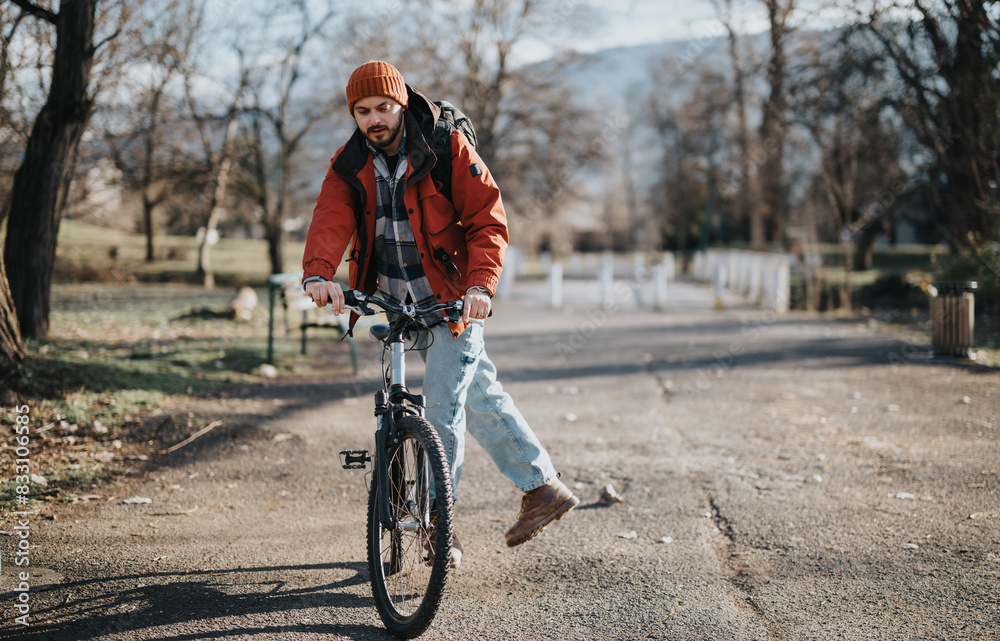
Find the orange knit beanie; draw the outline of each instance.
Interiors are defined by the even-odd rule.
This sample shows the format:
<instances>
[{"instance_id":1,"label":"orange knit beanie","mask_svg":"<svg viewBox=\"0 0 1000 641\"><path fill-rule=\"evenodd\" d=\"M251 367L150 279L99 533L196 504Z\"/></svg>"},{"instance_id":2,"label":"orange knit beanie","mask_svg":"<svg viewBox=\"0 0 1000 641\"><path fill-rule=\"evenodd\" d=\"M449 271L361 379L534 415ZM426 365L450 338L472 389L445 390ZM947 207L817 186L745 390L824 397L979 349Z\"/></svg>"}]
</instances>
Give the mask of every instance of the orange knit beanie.
<instances>
[{"instance_id":1,"label":"orange knit beanie","mask_svg":"<svg viewBox=\"0 0 1000 641\"><path fill-rule=\"evenodd\" d=\"M346 88L349 111L353 114L354 105L360 100L372 96L384 96L392 98L405 108L407 104L407 91L402 74L392 65L386 62L370 60L360 66L352 73Z\"/></svg>"}]
</instances>

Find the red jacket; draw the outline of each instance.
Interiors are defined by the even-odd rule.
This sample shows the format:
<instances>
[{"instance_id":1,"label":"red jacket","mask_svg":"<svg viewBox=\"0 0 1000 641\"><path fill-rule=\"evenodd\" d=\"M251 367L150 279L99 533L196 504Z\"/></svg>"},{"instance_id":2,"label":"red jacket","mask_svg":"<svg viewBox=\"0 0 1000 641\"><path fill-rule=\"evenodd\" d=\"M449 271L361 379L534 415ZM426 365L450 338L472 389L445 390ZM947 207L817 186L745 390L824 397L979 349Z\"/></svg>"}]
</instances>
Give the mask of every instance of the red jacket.
<instances>
[{"instance_id":1,"label":"red jacket","mask_svg":"<svg viewBox=\"0 0 1000 641\"><path fill-rule=\"evenodd\" d=\"M506 219L499 190L488 169L464 136L456 130L451 133L452 167L451 202L440 190L441 186L430 174L437 159L427 140L441 111L422 95L409 88L408 107L404 114L407 139L408 166L404 199L425 273L438 300L460 300L470 286L481 286L495 293L508 240ZM352 239L349 275L349 286L372 295L377 289L373 252L376 199L373 157L359 129L334 156L318 197L306 241L303 263L304 279L315 275L331 281ZM459 274L450 275L446 265L434 256L441 256L440 249L450 257ZM455 337L464 331L466 324L451 324ZM358 318L352 314L351 328Z\"/></svg>"}]
</instances>

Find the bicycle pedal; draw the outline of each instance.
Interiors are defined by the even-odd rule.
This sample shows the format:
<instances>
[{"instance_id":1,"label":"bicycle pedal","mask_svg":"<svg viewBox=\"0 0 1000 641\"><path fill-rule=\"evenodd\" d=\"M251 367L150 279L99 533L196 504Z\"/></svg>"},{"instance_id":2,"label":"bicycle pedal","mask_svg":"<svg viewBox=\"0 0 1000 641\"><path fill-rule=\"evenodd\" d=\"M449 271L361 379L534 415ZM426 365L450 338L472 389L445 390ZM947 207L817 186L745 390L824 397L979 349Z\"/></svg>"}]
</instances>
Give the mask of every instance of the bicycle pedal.
<instances>
[{"instance_id":1,"label":"bicycle pedal","mask_svg":"<svg viewBox=\"0 0 1000 641\"><path fill-rule=\"evenodd\" d=\"M367 463L372 460L367 450L345 450L340 452L340 456L343 469L365 469Z\"/></svg>"}]
</instances>

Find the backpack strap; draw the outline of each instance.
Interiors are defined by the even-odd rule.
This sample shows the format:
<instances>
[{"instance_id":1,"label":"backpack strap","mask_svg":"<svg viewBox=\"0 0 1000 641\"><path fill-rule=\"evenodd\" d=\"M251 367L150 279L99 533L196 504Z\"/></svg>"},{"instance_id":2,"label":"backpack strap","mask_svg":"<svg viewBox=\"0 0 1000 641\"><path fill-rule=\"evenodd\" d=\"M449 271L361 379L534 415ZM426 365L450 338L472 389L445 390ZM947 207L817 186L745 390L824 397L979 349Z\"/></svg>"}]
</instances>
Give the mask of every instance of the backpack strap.
<instances>
[{"instance_id":1,"label":"backpack strap","mask_svg":"<svg viewBox=\"0 0 1000 641\"><path fill-rule=\"evenodd\" d=\"M431 147L436 157L436 162L431 171L431 176L442 185L442 192L448 200L454 204L452 197L452 162L453 158L451 148L451 133L455 128L453 122L449 123L443 112L442 117L436 122L432 136Z\"/></svg>"},{"instance_id":2,"label":"backpack strap","mask_svg":"<svg viewBox=\"0 0 1000 641\"><path fill-rule=\"evenodd\" d=\"M432 102L440 111L434 125L430 144L436 156L437 161L431 172L433 177L442 184L442 192L452 203L452 174L453 158L451 150L451 140L452 132L456 130L461 131L472 148L476 148L478 143L476 132L471 120L451 102L441 100ZM473 176L478 176L483 172L476 163L469 168Z\"/></svg>"}]
</instances>

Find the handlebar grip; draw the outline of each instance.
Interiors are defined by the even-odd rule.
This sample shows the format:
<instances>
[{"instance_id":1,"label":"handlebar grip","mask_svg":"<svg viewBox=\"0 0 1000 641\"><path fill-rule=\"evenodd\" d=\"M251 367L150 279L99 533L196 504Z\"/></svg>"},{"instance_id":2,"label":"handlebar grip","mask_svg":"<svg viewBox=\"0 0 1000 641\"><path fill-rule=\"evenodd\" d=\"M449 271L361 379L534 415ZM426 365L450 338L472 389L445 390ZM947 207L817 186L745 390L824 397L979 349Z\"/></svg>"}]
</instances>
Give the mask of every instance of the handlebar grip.
<instances>
[{"instance_id":1,"label":"handlebar grip","mask_svg":"<svg viewBox=\"0 0 1000 641\"><path fill-rule=\"evenodd\" d=\"M356 290L350 289L344 289L343 292L345 300L345 306L354 307L358 305L357 294Z\"/></svg>"}]
</instances>

